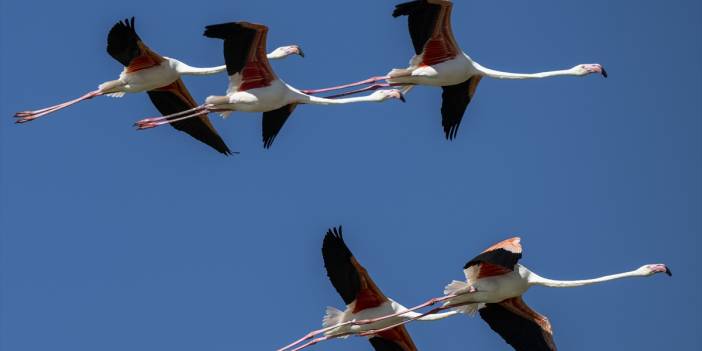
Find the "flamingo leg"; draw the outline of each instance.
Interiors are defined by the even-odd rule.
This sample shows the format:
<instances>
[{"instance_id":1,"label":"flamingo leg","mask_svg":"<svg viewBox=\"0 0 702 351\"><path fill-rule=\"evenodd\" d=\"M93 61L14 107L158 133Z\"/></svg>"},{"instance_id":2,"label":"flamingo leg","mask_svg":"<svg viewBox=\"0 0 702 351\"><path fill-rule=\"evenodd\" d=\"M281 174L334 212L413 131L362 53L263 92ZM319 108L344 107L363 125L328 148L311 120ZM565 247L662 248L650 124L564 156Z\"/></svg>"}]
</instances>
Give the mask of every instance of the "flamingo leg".
<instances>
[{"instance_id":1,"label":"flamingo leg","mask_svg":"<svg viewBox=\"0 0 702 351\"><path fill-rule=\"evenodd\" d=\"M410 322L421 318L428 315L437 313L445 310L470 304L474 303L476 302L464 302L462 303L452 304L434 308L429 311L414 317L380 329L371 330L364 332L358 334L358 336L368 336L380 333L396 327L401 326ZM471 292L465 292L459 294L449 295L445 296L448 298L466 294ZM446 300L443 297L442 300Z\"/></svg>"},{"instance_id":2,"label":"flamingo leg","mask_svg":"<svg viewBox=\"0 0 702 351\"><path fill-rule=\"evenodd\" d=\"M326 98L330 99L356 94L361 92L370 91L376 90L381 88L399 86L404 86L402 87L408 86L408 84L400 83L378 83L366 87L354 90L325 97Z\"/></svg>"},{"instance_id":3,"label":"flamingo leg","mask_svg":"<svg viewBox=\"0 0 702 351\"><path fill-rule=\"evenodd\" d=\"M303 337L288 345L276 351L283 351L296 345L306 340L308 340L321 333L343 326L351 324L352 325L364 325L373 323L397 316L413 311L430 306L457 296L462 294L452 294L437 298L432 298L421 304L399 312L377 318L360 320L349 321L341 323L328 327L312 331Z\"/></svg>"},{"instance_id":4,"label":"flamingo leg","mask_svg":"<svg viewBox=\"0 0 702 351\"><path fill-rule=\"evenodd\" d=\"M390 78L389 76L375 76L361 81L332 87L320 89L316 89L300 90L306 94L314 94L318 93L331 91L348 88L366 84L370 84Z\"/></svg>"},{"instance_id":5,"label":"flamingo leg","mask_svg":"<svg viewBox=\"0 0 702 351\"><path fill-rule=\"evenodd\" d=\"M160 120L169 119L187 114L204 109L207 106L203 105L201 105L196 107L171 114L170 115L154 117L145 118L139 121L140 122L144 122L151 121L155 122Z\"/></svg>"},{"instance_id":6,"label":"flamingo leg","mask_svg":"<svg viewBox=\"0 0 702 351\"><path fill-rule=\"evenodd\" d=\"M33 111L26 111L18 112L14 115L19 119L15 123L25 123L65 108L75 104L81 101L91 99L97 96L103 95L99 90L95 90L88 93L78 98L59 104L45 108Z\"/></svg>"},{"instance_id":7,"label":"flamingo leg","mask_svg":"<svg viewBox=\"0 0 702 351\"><path fill-rule=\"evenodd\" d=\"M444 306L442 307L438 307L412 318L405 320L383 328L379 329L371 330L364 332L358 334L358 336L369 336L373 335L392 329L396 327L401 326L410 322L431 314L433 314L453 307L455 306Z\"/></svg>"},{"instance_id":8,"label":"flamingo leg","mask_svg":"<svg viewBox=\"0 0 702 351\"><path fill-rule=\"evenodd\" d=\"M316 344L323 341L330 339L330 337L328 336L324 336L322 337L316 338L304 344L303 345L292 350L290 351L298 351L308 347Z\"/></svg>"},{"instance_id":9,"label":"flamingo leg","mask_svg":"<svg viewBox=\"0 0 702 351\"><path fill-rule=\"evenodd\" d=\"M209 109L203 108L205 109L200 109L200 111L179 117L172 117L168 116L153 118L148 118L135 122L134 125L139 130L147 129L157 127L162 125L169 124L196 117L203 115L206 115L211 112Z\"/></svg>"}]
</instances>

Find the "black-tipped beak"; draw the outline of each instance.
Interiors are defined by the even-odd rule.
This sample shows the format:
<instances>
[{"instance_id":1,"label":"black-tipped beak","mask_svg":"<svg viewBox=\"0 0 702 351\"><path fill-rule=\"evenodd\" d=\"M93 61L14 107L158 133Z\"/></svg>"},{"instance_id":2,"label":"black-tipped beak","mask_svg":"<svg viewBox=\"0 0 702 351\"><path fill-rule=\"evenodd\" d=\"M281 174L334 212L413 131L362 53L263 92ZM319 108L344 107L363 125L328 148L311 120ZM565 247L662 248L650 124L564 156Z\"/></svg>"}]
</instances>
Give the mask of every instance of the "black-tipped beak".
<instances>
[{"instance_id":1,"label":"black-tipped beak","mask_svg":"<svg viewBox=\"0 0 702 351\"><path fill-rule=\"evenodd\" d=\"M666 270L665 272L668 276L672 276L672 273L670 269L666 266Z\"/></svg>"},{"instance_id":2,"label":"black-tipped beak","mask_svg":"<svg viewBox=\"0 0 702 351\"><path fill-rule=\"evenodd\" d=\"M406 101L405 97L403 93L400 93L400 99L404 104Z\"/></svg>"},{"instance_id":3,"label":"black-tipped beak","mask_svg":"<svg viewBox=\"0 0 702 351\"><path fill-rule=\"evenodd\" d=\"M298 55L303 58L305 57L305 55L303 51L299 46L298 49Z\"/></svg>"},{"instance_id":4,"label":"black-tipped beak","mask_svg":"<svg viewBox=\"0 0 702 351\"><path fill-rule=\"evenodd\" d=\"M604 68L604 66L601 71L602 76L605 78L607 78L608 77L608 73L607 72Z\"/></svg>"}]
</instances>

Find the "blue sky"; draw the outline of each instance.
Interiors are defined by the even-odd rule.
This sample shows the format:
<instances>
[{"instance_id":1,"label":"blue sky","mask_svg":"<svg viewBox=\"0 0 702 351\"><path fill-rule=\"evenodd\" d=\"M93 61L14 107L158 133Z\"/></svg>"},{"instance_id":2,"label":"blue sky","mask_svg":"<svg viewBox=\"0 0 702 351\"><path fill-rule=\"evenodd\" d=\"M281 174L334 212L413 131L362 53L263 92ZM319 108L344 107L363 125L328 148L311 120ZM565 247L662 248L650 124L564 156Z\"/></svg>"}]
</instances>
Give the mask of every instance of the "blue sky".
<instances>
[{"instance_id":1,"label":"blue sky","mask_svg":"<svg viewBox=\"0 0 702 351\"><path fill-rule=\"evenodd\" d=\"M440 124L440 89L424 87L413 90L407 101L341 106L302 106L296 110L269 151L260 146L260 114L239 113L214 123L237 156L226 158L166 127L137 133L130 125L137 119L156 114L145 94L95 99L28 125L13 125L12 113L73 98L118 75L121 68L105 51L107 30L119 19L136 15L139 34L156 51L199 67L222 64L221 42L201 37L204 25L240 19L269 25L269 47L299 43L308 55L273 63L278 75L297 88L314 88L357 80L405 66L412 53L405 20L390 17L395 1L215 1L186 3L131 1L104 3L68 0L57 2L0 1L0 174L0 214L2 287L0 350L272 350L319 326L326 305L343 306L324 273L320 249L325 229L343 223L347 242L386 294L409 306L440 294L446 282L462 277L462 264L489 245L511 235L521 235L525 251L522 263L542 275L558 279L578 279L633 269L647 263L667 262L676 275L622 281L576 289L533 288L524 299L553 322L556 342L562 350L691 350L700 348L700 236L702 232L702 40L702 5L699 1L461 2L454 7L454 32L463 49L481 64L495 69L525 72L565 68L581 63L602 62L611 76L524 81L483 80L453 143L444 140ZM478 318L459 317L435 323L410 325L409 330L421 350L507 350L507 345ZM185 78L196 100L225 91L226 76ZM315 350L372 350L366 340L357 338L318 345Z\"/></svg>"}]
</instances>

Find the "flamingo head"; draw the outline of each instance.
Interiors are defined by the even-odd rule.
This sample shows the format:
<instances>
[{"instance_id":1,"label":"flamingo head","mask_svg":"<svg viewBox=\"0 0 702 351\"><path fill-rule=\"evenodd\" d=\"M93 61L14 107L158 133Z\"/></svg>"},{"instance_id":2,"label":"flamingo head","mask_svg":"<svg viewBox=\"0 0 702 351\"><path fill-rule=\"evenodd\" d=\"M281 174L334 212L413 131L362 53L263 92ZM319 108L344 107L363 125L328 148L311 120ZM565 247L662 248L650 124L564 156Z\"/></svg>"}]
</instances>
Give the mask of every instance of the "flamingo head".
<instances>
[{"instance_id":1,"label":"flamingo head","mask_svg":"<svg viewBox=\"0 0 702 351\"><path fill-rule=\"evenodd\" d=\"M593 73L597 73L602 75L603 77L607 78L608 74L601 64L581 64L576 66L572 69L577 75L582 76L588 75Z\"/></svg>"},{"instance_id":2,"label":"flamingo head","mask_svg":"<svg viewBox=\"0 0 702 351\"><path fill-rule=\"evenodd\" d=\"M382 89L384 90L379 90L374 92L370 96L374 98L378 101L383 101L389 99L398 99L404 102L406 101L404 96L400 90L396 89Z\"/></svg>"},{"instance_id":3,"label":"flamingo head","mask_svg":"<svg viewBox=\"0 0 702 351\"><path fill-rule=\"evenodd\" d=\"M650 276L659 273L664 273L668 275L668 276L672 276L672 273L670 269L664 264L650 264L642 266L638 270L645 276Z\"/></svg>"},{"instance_id":4,"label":"flamingo head","mask_svg":"<svg viewBox=\"0 0 702 351\"><path fill-rule=\"evenodd\" d=\"M304 59L305 55L300 46L296 45L290 45L288 46L283 46L278 48L271 53L271 55L275 58L281 58L286 57L292 55L298 55Z\"/></svg>"}]
</instances>

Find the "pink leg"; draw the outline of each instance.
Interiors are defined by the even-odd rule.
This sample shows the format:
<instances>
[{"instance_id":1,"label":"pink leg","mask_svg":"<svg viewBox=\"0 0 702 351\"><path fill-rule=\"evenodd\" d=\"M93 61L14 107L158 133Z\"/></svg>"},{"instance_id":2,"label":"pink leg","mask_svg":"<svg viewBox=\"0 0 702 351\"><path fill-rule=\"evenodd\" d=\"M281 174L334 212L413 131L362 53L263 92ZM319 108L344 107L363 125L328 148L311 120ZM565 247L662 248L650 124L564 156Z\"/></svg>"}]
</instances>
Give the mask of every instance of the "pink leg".
<instances>
[{"instance_id":1,"label":"pink leg","mask_svg":"<svg viewBox=\"0 0 702 351\"><path fill-rule=\"evenodd\" d=\"M136 126L140 129L146 129L151 128L165 124L179 121L185 119L194 117L202 115L204 111L208 113L211 112L204 104L199 106L186 110L174 113L166 116L150 117L142 119L134 123L134 126Z\"/></svg>"},{"instance_id":2,"label":"pink leg","mask_svg":"<svg viewBox=\"0 0 702 351\"><path fill-rule=\"evenodd\" d=\"M308 94L313 94L330 91L348 88L357 86L365 84L369 84L388 79L388 76L376 76L358 82L327 88L320 89L316 89L302 90L303 93Z\"/></svg>"},{"instance_id":3,"label":"pink leg","mask_svg":"<svg viewBox=\"0 0 702 351\"><path fill-rule=\"evenodd\" d=\"M308 347L316 344L323 341L330 339L330 337L328 336L324 336L312 340L304 344L303 345L292 350L290 351L298 351Z\"/></svg>"},{"instance_id":4,"label":"pink leg","mask_svg":"<svg viewBox=\"0 0 702 351\"><path fill-rule=\"evenodd\" d=\"M49 114L67 107L77 103L84 100L90 99L94 97L102 95L101 91L96 90L88 93L76 99L52 106L38 110L34 111L25 111L16 113L15 115L18 119L15 123L25 123L35 119Z\"/></svg>"},{"instance_id":5,"label":"pink leg","mask_svg":"<svg viewBox=\"0 0 702 351\"><path fill-rule=\"evenodd\" d=\"M454 308L474 303L476 302L463 302L465 303L452 304L434 308L428 312L424 313L412 318L403 321L389 326L384 328L373 330L368 331L358 334L360 336L368 336L380 333L396 327L401 326L410 322L421 318L428 315L437 313L445 310ZM460 294L450 295L445 296L446 298L441 298L444 300L447 298L455 297L455 296L464 295L471 292L465 292Z\"/></svg>"},{"instance_id":6,"label":"pink leg","mask_svg":"<svg viewBox=\"0 0 702 351\"><path fill-rule=\"evenodd\" d=\"M369 336L373 335L392 329L396 327L401 326L410 322L431 314L433 314L453 307L455 306L446 306L442 307L438 307L412 318L403 321L380 329L371 330L358 334L360 336Z\"/></svg>"},{"instance_id":7,"label":"pink leg","mask_svg":"<svg viewBox=\"0 0 702 351\"><path fill-rule=\"evenodd\" d=\"M172 118L174 117L166 117L148 118L135 122L134 125L139 130L147 129L157 127L162 125L169 124L196 117L203 115L207 115L211 110L205 109L194 113L180 117Z\"/></svg>"},{"instance_id":8,"label":"pink leg","mask_svg":"<svg viewBox=\"0 0 702 351\"><path fill-rule=\"evenodd\" d=\"M309 333L305 336L286 346L277 350L278 351L283 351L306 340L313 338L314 336L332 329L351 324L352 325L365 325L380 321L397 316L429 306L430 306L454 297L458 295L452 294L453 295L448 295L438 298L433 298L421 304L405 310L392 314L372 319L349 321L325 328L316 330Z\"/></svg>"},{"instance_id":9,"label":"pink leg","mask_svg":"<svg viewBox=\"0 0 702 351\"><path fill-rule=\"evenodd\" d=\"M374 84L367 87L350 91L329 96L328 96L324 98L332 99L345 96L350 95L356 94L362 92L376 90L380 88L390 87L397 86L407 86L407 84L399 83L391 83L393 84L385 83L377 83L379 84Z\"/></svg>"}]
</instances>

